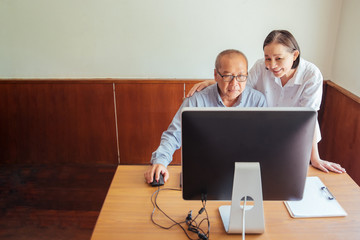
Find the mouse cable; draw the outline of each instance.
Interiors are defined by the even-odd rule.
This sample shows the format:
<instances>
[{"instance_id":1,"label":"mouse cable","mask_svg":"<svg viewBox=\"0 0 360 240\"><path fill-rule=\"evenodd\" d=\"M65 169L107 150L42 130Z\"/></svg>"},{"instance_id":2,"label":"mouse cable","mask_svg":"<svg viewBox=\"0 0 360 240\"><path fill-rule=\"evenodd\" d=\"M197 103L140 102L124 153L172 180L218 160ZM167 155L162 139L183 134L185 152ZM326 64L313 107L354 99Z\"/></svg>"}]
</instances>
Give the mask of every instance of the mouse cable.
<instances>
[{"instance_id":1,"label":"mouse cable","mask_svg":"<svg viewBox=\"0 0 360 240\"><path fill-rule=\"evenodd\" d=\"M208 214L205 208L206 202L204 203L203 201L203 208L201 209L196 217L204 211L206 212L206 218L207 219L203 219L198 225L194 220L191 219L191 210L187 217L185 221L178 222L174 220L169 216L161 209L157 203L157 198L159 194L160 191L167 190L181 191L181 189L167 188L160 189L160 185L157 190L153 193L151 197L151 201L153 205L154 208L151 214L151 221L156 225L159 227L167 230L177 225L183 230L189 240L197 240L190 237L186 230L181 224L185 223L189 225L188 223L191 222L192 226L188 226L188 231L192 232L197 234L199 238L197 239L205 239L207 240L209 235L209 229L208 227L208 232L206 233L201 229L199 227L202 223L205 220L208 222L208 226L210 226L209 220L208 218ZM165 216L175 224L173 224L169 226L163 226L155 222L153 218L156 209L157 209Z\"/></svg>"}]
</instances>

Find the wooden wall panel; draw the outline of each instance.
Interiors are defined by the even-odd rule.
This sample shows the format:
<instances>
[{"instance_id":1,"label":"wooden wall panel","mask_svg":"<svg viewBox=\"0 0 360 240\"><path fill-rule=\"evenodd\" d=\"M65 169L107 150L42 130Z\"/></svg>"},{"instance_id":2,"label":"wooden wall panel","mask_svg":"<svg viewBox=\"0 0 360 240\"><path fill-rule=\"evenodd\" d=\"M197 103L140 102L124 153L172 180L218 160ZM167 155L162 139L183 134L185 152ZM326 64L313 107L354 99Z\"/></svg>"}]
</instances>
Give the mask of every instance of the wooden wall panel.
<instances>
[{"instance_id":1,"label":"wooden wall panel","mask_svg":"<svg viewBox=\"0 0 360 240\"><path fill-rule=\"evenodd\" d=\"M321 120L320 125L322 136L322 140L319 144L319 151L322 158L327 160L339 163L345 168L350 176L360 185L360 98L354 95L335 84L330 81L327 81L326 94L323 110L322 122Z\"/></svg>"},{"instance_id":2,"label":"wooden wall panel","mask_svg":"<svg viewBox=\"0 0 360 240\"><path fill-rule=\"evenodd\" d=\"M156 150L159 145L162 132L166 130L171 122L173 117L182 103L184 92L184 83L165 81L147 82L145 81L141 83L131 82L116 82L116 94L117 116L119 138L120 156L120 164L149 164L152 152ZM172 164L181 164L181 153L178 149L174 155Z\"/></svg>"},{"instance_id":3,"label":"wooden wall panel","mask_svg":"<svg viewBox=\"0 0 360 240\"><path fill-rule=\"evenodd\" d=\"M93 83L89 81L80 82L60 81L8 81L0 82L0 163L108 163L117 164L117 152L114 114L113 84L109 83Z\"/></svg>"}]
</instances>

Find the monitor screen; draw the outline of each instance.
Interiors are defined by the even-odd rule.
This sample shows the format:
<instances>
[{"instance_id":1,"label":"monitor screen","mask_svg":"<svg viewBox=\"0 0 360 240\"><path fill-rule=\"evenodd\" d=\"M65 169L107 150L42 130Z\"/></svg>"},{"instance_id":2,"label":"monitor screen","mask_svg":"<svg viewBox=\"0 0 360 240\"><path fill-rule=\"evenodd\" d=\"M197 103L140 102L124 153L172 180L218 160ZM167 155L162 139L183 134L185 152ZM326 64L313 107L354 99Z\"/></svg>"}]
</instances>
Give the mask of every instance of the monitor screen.
<instances>
[{"instance_id":1,"label":"monitor screen","mask_svg":"<svg viewBox=\"0 0 360 240\"><path fill-rule=\"evenodd\" d=\"M207 200L231 200L235 162L259 162L260 166L263 200L298 200L302 198L310 157L317 114L315 110L308 108L298 108L184 108L182 112L182 191L184 200L199 200L203 194L207 194Z\"/></svg>"}]
</instances>

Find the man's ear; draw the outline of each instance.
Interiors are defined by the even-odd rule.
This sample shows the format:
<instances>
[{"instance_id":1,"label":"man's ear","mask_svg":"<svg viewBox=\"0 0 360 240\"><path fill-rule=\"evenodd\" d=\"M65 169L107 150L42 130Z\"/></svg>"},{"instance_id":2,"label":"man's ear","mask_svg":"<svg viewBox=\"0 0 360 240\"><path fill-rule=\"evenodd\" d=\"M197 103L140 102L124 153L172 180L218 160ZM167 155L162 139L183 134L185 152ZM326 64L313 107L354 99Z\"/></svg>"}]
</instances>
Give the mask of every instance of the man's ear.
<instances>
[{"instance_id":1,"label":"man's ear","mask_svg":"<svg viewBox=\"0 0 360 240\"><path fill-rule=\"evenodd\" d=\"M219 78L218 74L216 69L214 69L214 78L215 82L218 82Z\"/></svg>"}]
</instances>

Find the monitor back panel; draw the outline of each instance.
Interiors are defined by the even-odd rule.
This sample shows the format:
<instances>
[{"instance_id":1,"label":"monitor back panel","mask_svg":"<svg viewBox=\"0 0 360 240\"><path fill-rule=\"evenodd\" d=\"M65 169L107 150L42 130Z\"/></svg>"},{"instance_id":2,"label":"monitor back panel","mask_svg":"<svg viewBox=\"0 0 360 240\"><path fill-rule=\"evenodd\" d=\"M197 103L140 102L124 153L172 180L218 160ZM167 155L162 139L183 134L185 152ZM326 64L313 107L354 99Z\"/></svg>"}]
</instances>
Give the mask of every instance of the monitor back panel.
<instances>
[{"instance_id":1,"label":"monitor back panel","mask_svg":"<svg viewBox=\"0 0 360 240\"><path fill-rule=\"evenodd\" d=\"M309 163L316 116L316 111L306 109L301 111L290 109L281 111L268 109L240 110L212 109L193 109L185 109L182 114L182 160L183 182L183 198L187 200L201 199L201 194L206 192L208 200L231 200L233 182L234 162L260 162L260 167L264 200L293 200L302 198L303 191Z\"/></svg>"}]
</instances>

